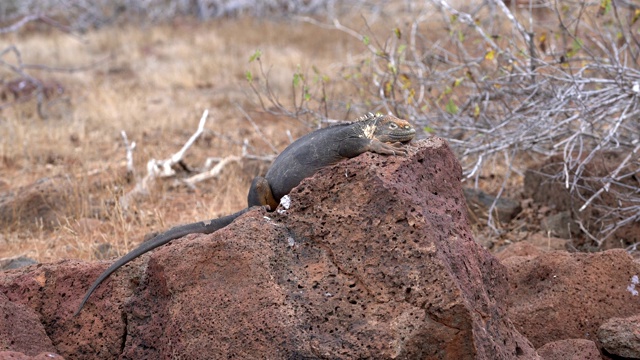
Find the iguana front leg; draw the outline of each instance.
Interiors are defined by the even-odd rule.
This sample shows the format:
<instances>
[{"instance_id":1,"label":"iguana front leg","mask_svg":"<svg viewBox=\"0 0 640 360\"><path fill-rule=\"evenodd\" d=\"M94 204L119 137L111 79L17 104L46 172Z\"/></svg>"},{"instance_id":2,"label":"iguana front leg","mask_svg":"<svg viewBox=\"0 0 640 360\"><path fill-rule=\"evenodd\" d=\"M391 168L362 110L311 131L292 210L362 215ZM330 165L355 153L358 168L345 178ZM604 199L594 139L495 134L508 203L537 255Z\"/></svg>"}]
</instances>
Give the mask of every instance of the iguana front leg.
<instances>
[{"instance_id":1,"label":"iguana front leg","mask_svg":"<svg viewBox=\"0 0 640 360\"><path fill-rule=\"evenodd\" d=\"M382 142L376 139L372 139L367 146L367 151L386 155L395 155L406 156L408 153L407 149L403 146L404 144L400 142L395 142L390 144Z\"/></svg>"}]
</instances>

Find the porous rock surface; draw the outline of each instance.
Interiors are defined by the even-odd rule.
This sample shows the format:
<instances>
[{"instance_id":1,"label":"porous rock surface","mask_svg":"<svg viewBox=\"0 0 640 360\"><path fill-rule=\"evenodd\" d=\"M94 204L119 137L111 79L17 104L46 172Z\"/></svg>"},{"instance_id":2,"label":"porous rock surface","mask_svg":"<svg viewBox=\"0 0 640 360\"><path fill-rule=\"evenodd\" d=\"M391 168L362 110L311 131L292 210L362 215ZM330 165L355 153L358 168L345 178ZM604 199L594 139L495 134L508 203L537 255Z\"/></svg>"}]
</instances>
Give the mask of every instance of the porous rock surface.
<instances>
[{"instance_id":1,"label":"porous rock surface","mask_svg":"<svg viewBox=\"0 0 640 360\"><path fill-rule=\"evenodd\" d=\"M596 345L593 341L584 339L566 339L548 343L537 350L539 356L544 360L598 360L602 359L599 351Z\"/></svg>"},{"instance_id":2,"label":"porous rock surface","mask_svg":"<svg viewBox=\"0 0 640 360\"><path fill-rule=\"evenodd\" d=\"M64 260L53 264L34 265L0 273L0 295L4 295L10 304L16 304L31 313L30 318L39 320L56 352L67 357L83 359L113 359L118 357L126 331L126 324L121 305L131 293L131 277L140 273L139 267L126 267L96 291L95 301L92 305L92 311L105 315L98 318L84 314L74 319L73 315L84 292L94 279L108 266L108 262L96 263L84 263L77 261ZM21 329L35 336L37 328L30 325L25 329L18 327L12 331ZM21 348L7 348L32 355L35 351L25 351ZM10 341L16 341L15 331L9 335Z\"/></svg>"},{"instance_id":3,"label":"porous rock surface","mask_svg":"<svg viewBox=\"0 0 640 360\"><path fill-rule=\"evenodd\" d=\"M53 351L55 350L51 341L47 335L43 326L36 315L28 308L22 304L11 302L4 294L0 293L0 352L5 351L12 351L34 356L42 352Z\"/></svg>"},{"instance_id":4,"label":"porous rock surface","mask_svg":"<svg viewBox=\"0 0 640 360\"><path fill-rule=\"evenodd\" d=\"M0 351L0 360L64 360L64 357L55 353L47 352L41 353L34 356L30 356L23 353L12 351Z\"/></svg>"},{"instance_id":5,"label":"porous rock surface","mask_svg":"<svg viewBox=\"0 0 640 360\"><path fill-rule=\"evenodd\" d=\"M529 236L524 240L513 243L505 247L494 253L495 257L502 262L508 258L513 257L527 257L534 258L543 253L556 250L562 250L566 249L567 240L563 239L545 236L537 233Z\"/></svg>"},{"instance_id":6,"label":"porous rock surface","mask_svg":"<svg viewBox=\"0 0 640 360\"><path fill-rule=\"evenodd\" d=\"M628 358L640 359L640 314L626 318L612 318L602 324L598 330L598 338L604 349L610 354ZM640 303L640 298L637 302Z\"/></svg>"},{"instance_id":7,"label":"porous rock surface","mask_svg":"<svg viewBox=\"0 0 640 360\"><path fill-rule=\"evenodd\" d=\"M640 264L636 262L621 248L597 253L569 253L565 251L542 252L534 256L514 256L506 258L502 262L507 268L510 285L509 298L509 317L516 325L517 329L531 341L536 348L557 340L581 338L591 340L600 346L597 335L599 326L612 317L626 317L640 313L640 299L628 289L634 275L640 274Z\"/></svg>"},{"instance_id":8,"label":"porous rock surface","mask_svg":"<svg viewBox=\"0 0 640 360\"><path fill-rule=\"evenodd\" d=\"M291 207L270 214L258 209L245 214L229 226L210 235L191 235L175 241L128 265L101 286L78 317L71 317L88 285L109 262L86 264L68 261L50 265L37 265L0 274L0 293L38 313L58 353L78 359L90 358L161 359L179 355L183 358L408 359L537 359L534 348L509 321L504 303L508 290L505 267L473 241L466 217L466 207L460 184L461 168L444 140L434 138L414 143L408 157L387 157L368 153L320 171L291 192Z\"/></svg>"}]
</instances>

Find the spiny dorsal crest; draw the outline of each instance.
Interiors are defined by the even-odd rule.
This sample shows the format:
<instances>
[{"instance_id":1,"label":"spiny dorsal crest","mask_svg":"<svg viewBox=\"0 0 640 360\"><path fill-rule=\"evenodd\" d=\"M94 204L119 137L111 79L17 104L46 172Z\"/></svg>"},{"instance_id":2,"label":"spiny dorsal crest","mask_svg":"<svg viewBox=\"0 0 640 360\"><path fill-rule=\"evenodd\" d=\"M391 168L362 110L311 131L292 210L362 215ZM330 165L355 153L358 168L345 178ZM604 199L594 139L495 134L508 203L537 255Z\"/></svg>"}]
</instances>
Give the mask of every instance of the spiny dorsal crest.
<instances>
[{"instance_id":1,"label":"spiny dorsal crest","mask_svg":"<svg viewBox=\"0 0 640 360\"><path fill-rule=\"evenodd\" d=\"M379 117L383 116L383 114L378 112L376 113L375 114L371 112L370 112L356 119L356 122L371 120Z\"/></svg>"},{"instance_id":2,"label":"spiny dorsal crest","mask_svg":"<svg viewBox=\"0 0 640 360\"><path fill-rule=\"evenodd\" d=\"M377 128L377 120L383 117L384 115L380 113L372 113L370 112L358 118L355 122L363 122L370 121L369 123L363 124L361 137L372 139L374 135Z\"/></svg>"}]
</instances>

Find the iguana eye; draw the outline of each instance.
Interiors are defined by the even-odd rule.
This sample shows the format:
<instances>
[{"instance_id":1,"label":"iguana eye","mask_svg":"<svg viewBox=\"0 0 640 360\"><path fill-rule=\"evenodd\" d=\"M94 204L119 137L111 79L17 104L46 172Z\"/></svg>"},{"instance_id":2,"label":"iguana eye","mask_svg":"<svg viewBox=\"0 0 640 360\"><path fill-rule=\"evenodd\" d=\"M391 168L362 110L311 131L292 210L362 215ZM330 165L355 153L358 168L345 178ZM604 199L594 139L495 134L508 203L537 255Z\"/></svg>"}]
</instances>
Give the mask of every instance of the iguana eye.
<instances>
[{"instance_id":1,"label":"iguana eye","mask_svg":"<svg viewBox=\"0 0 640 360\"><path fill-rule=\"evenodd\" d=\"M393 130L397 129L398 127L398 125L394 123L389 123L388 127Z\"/></svg>"}]
</instances>

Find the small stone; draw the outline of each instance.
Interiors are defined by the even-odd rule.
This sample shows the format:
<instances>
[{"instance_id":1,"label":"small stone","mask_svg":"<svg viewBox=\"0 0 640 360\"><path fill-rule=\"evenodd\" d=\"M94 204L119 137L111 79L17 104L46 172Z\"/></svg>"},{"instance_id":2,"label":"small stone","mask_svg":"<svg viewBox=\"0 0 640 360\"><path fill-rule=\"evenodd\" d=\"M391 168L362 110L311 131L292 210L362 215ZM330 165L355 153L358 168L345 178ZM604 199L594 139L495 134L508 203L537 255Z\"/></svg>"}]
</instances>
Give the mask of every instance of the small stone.
<instances>
[{"instance_id":1,"label":"small stone","mask_svg":"<svg viewBox=\"0 0 640 360\"><path fill-rule=\"evenodd\" d=\"M502 261L508 258L516 256L531 257L531 258L536 257L544 252L538 248L525 240L520 242L514 243L507 246L503 249L496 253L495 256L498 260Z\"/></svg>"},{"instance_id":2,"label":"small stone","mask_svg":"<svg viewBox=\"0 0 640 360\"><path fill-rule=\"evenodd\" d=\"M598 338L603 347L608 353L619 356L629 358L640 358L640 314L625 318L612 318L601 325L597 332Z\"/></svg>"},{"instance_id":3,"label":"small stone","mask_svg":"<svg viewBox=\"0 0 640 360\"><path fill-rule=\"evenodd\" d=\"M4 259L0 259L0 270L6 270L15 269L26 266L27 266L39 263L35 260L24 256L20 256L20 257Z\"/></svg>"},{"instance_id":4,"label":"small stone","mask_svg":"<svg viewBox=\"0 0 640 360\"><path fill-rule=\"evenodd\" d=\"M523 210L519 202L503 197L497 198L478 189L470 188L464 188L464 193L469 209L476 216L470 216L471 219L477 219L478 222L484 222L488 217L488 213L495 201L494 212L493 217L495 218L497 214L497 220L502 224L507 224Z\"/></svg>"},{"instance_id":5,"label":"small stone","mask_svg":"<svg viewBox=\"0 0 640 360\"><path fill-rule=\"evenodd\" d=\"M535 233L528 237L526 240L527 241L536 247L542 250L552 251L553 250L566 250L568 240L551 236L545 234Z\"/></svg>"},{"instance_id":6,"label":"small stone","mask_svg":"<svg viewBox=\"0 0 640 360\"><path fill-rule=\"evenodd\" d=\"M101 243L96 246L94 250L94 255L96 259L101 260L109 259L118 256L118 254L111 244L107 243Z\"/></svg>"},{"instance_id":7,"label":"small stone","mask_svg":"<svg viewBox=\"0 0 640 360\"><path fill-rule=\"evenodd\" d=\"M541 227L543 231L548 233L554 236L565 239L571 239L573 235L578 234L580 230L578 225L572 217L570 211L563 211L556 214L551 215L544 218L541 223Z\"/></svg>"},{"instance_id":8,"label":"small stone","mask_svg":"<svg viewBox=\"0 0 640 360\"><path fill-rule=\"evenodd\" d=\"M538 355L544 360L598 360L602 359L599 351L596 345L593 341L585 339L566 339L548 343L537 350Z\"/></svg>"},{"instance_id":9,"label":"small stone","mask_svg":"<svg viewBox=\"0 0 640 360\"><path fill-rule=\"evenodd\" d=\"M616 317L623 318L638 314L640 299L627 291L633 275L640 274L640 264L634 262L627 252L621 249L616 249L593 253L571 253L564 251L553 251L545 252L533 258L521 257L512 257L501 263L507 268L510 290L506 301L510 304L509 317L520 332L537 347L561 339L584 338L595 341L599 326L609 319Z\"/></svg>"}]
</instances>

